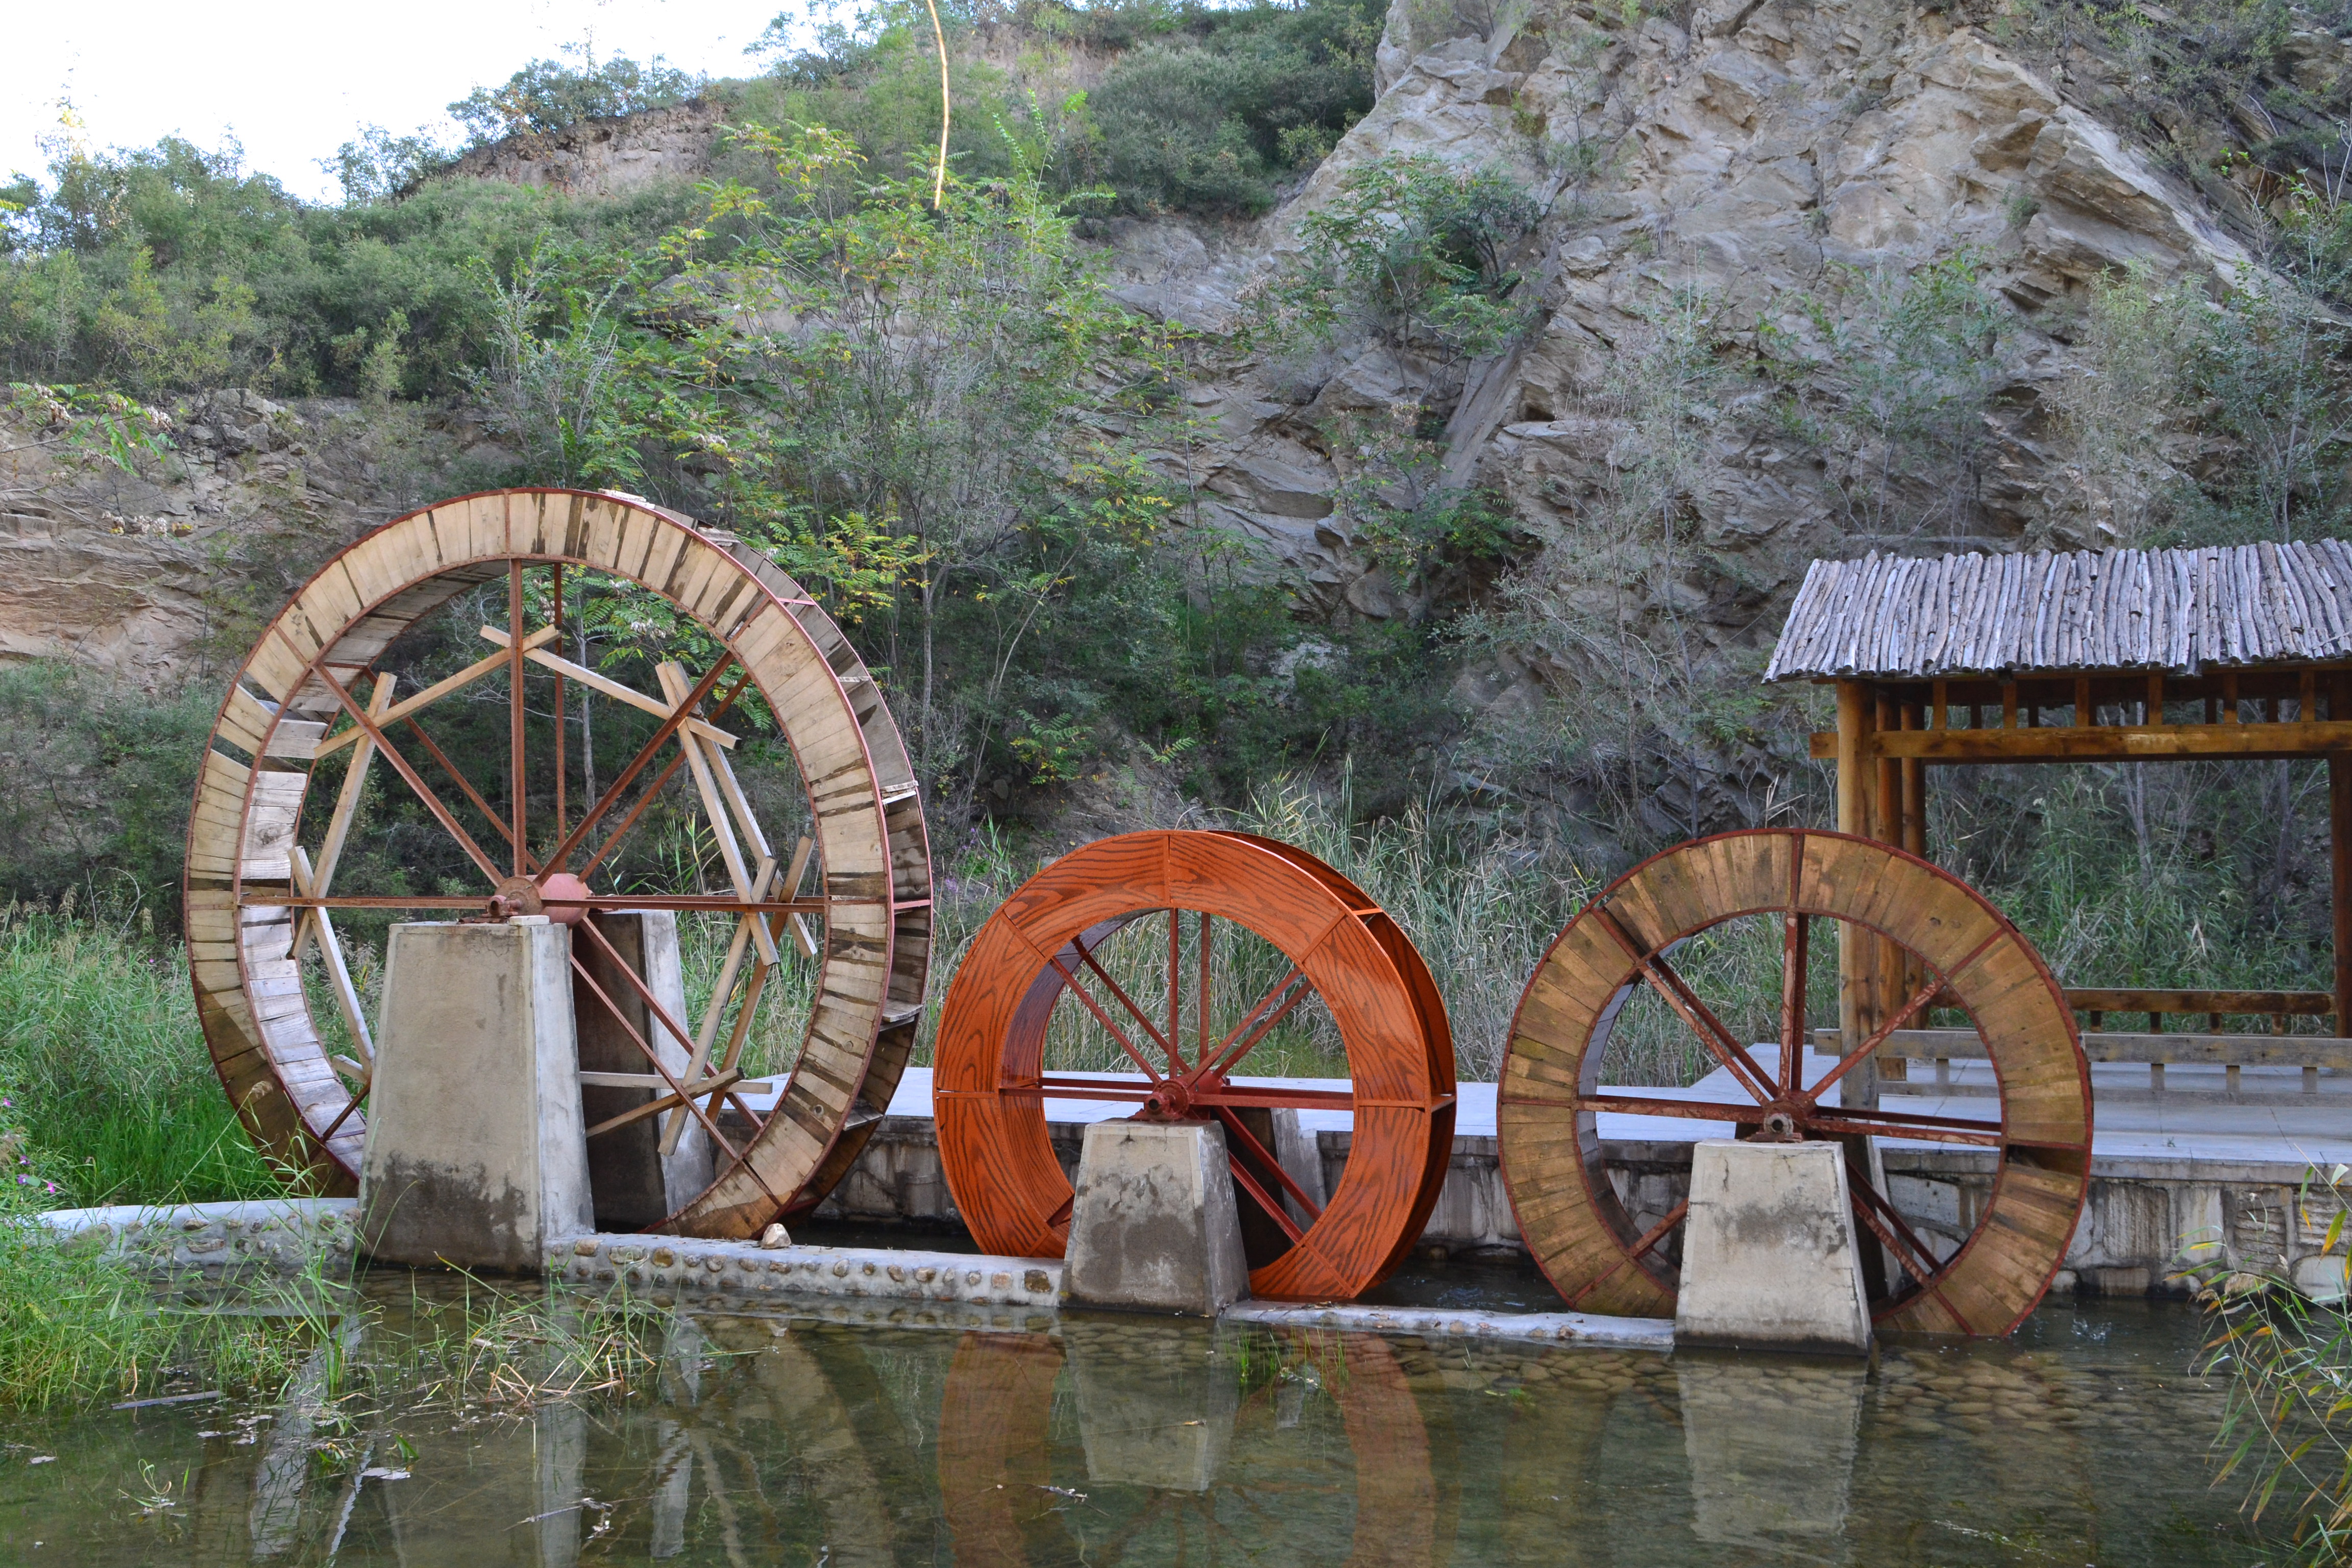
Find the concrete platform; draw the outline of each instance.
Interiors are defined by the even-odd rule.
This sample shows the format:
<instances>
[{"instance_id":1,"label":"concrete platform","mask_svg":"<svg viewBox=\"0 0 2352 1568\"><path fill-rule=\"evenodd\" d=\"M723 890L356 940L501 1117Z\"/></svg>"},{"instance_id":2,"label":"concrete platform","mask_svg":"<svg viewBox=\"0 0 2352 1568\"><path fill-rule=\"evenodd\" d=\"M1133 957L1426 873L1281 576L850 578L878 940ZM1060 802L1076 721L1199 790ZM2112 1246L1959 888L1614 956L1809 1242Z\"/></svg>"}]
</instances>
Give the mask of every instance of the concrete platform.
<instances>
[{"instance_id":1,"label":"concrete platform","mask_svg":"<svg viewBox=\"0 0 2352 1568\"><path fill-rule=\"evenodd\" d=\"M2127 1295L2174 1291L2183 1243L2209 1242L2229 1268L2291 1272L2323 1237L2335 1209L2300 1196L2311 1171L2352 1163L2352 1075L2323 1073L2318 1105L2095 1100L2092 1194L2056 1289ZM952 1223L956 1216L935 1146L928 1069L909 1068L862 1159L818 1213L830 1219ZM1422 1237L1433 1256L1525 1256L1500 1175L1495 1131L1495 1085L1465 1082L1458 1086L1455 1144L1445 1186ZM1653 1223L1685 1195L1691 1143L1731 1133L1730 1124L1611 1113L1600 1117L1600 1135L1630 1209ZM1967 1234L1993 1173L1990 1154L1904 1140L1881 1141L1888 1179L1906 1189L1905 1206L1930 1214L1949 1240ZM1118 1102L1046 1099L1044 1110L1066 1169L1075 1171L1084 1126L1129 1113ZM1343 1173L1353 1126L1346 1111L1300 1111L1301 1129L1317 1142L1328 1191ZM1938 1095L1924 1082L1912 1094L1887 1096L1887 1109L1983 1116L1983 1100ZM2126 1064L2095 1064L2094 1091L2146 1089L2147 1068ZM1655 1098L1744 1099L1720 1074L1684 1089L1643 1089ZM1809 1082L1825 1074L1832 1059L1808 1050L1803 1070ZM1954 1062L1955 1081L1990 1073L1989 1064ZM1341 1089L1340 1080L1296 1080L1301 1088ZM1777 1063L1777 1047L1755 1047L1759 1062ZM2168 1081L2183 1082L2190 1069L2172 1068ZM1272 1085L1285 1080L1244 1077L1236 1082Z\"/></svg>"},{"instance_id":2,"label":"concrete platform","mask_svg":"<svg viewBox=\"0 0 2352 1568\"><path fill-rule=\"evenodd\" d=\"M1619 1350L1667 1351L1675 1346L1672 1320L1604 1317L1575 1312L1499 1313L1460 1310L1382 1307L1354 1304L1299 1304L1245 1300L1220 1313L1221 1322L1414 1336L1431 1340L1457 1338L1511 1341Z\"/></svg>"}]
</instances>

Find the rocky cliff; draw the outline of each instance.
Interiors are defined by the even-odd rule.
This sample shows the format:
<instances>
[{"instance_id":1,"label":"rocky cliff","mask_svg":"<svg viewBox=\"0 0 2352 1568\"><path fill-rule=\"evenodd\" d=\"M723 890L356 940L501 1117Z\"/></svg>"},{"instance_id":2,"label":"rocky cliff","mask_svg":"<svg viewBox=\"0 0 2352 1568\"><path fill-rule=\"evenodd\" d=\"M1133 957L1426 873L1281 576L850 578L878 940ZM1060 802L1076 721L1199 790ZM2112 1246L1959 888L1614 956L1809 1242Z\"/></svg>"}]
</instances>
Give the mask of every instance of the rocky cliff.
<instances>
[{"instance_id":1,"label":"rocky cliff","mask_svg":"<svg viewBox=\"0 0 2352 1568\"><path fill-rule=\"evenodd\" d=\"M2080 104L2057 82L1950 14L1871 0L1713 0L1668 16L1590 5L1471 26L1466 5L1433 27L1425 6L1399 0L1380 52L1378 104L1282 209L1246 231L1139 222L1115 226L1120 296L1134 307L1221 335L1244 321L1272 260L1353 170L1398 153L1507 169L1539 196L1545 214L1517 257L1532 325L1499 357L1450 367L1368 339L1336 343L1311 364L1234 357L1190 394L1208 435L1195 459L1215 518L1261 542L1318 585L1328 599L1371 615L1410 614L1412 595L1368 563L1331 499L1350 468L1331 430L1343 416L1409 406L1443 415L1447 477L1498 491L1535 538L1557 538L1645 439L1623 381L1669 300L1703 301L1717 363L1706 393L1708 421L1674 500L1696 536L1683 580L1651 590L1685 596L1708 644L1724 650L1768 645L1806 559L1867 550L2095 541L2047 392L2078 367L2072 346L2088 279L2136 265L2158 279L2194 278L2219 292L2252 263L2206 198ZM1895 473L1905 502L1859 518L1834 456L1739 407L1768 390L1768 378L1734 362L1773 330L1783 354L1827 356L1817 305L1861 273L1899 274L1959 256L2016 311L1983 410L1969 505L1928 491L1949 476ZM1559 675L1540 651L1465 690L1485 695ZM2305 34L2306 69L2333 83L2343 70L2335 39Z\"/></svg>"},{"instance_id":2,"label":"rocky cliff","mask_svg":"<svg viewBox=\"0 0 2352 1568\"><path fill-rule=\"evenodd\" d=\"M2094 535L2047 394L2079 366L2072 340L2087 279L2126 266L2226 286L2251 262L2223 219L2252 210L2231 186L2194 187L2095 113L2083 71L2030 61L1958 13L1874 0L1711 0L1659 14L1652 5L1397 0L1378 54L1378 104L1276 211L1251 224L1120 218L1105 230L1118 298L1136 310L1199 330L1205 344L1186 398L1193 446L1169 458L1200 486L1202 517L1250 537L1307 583L1324 608L1379 616L1419 615L1445 588L1380 570L1338 497L1362 464L1339 433L1351 416L1402 421L1441 447L1445 482L1500 496L1526 541L1559 542L1650 442L1638 382L1666 302L1704 300L1713 371L1699 402L1695 448L1675 468L1671 509L1692 535L1689 560L1640 592L1686 609L1705 648L1727 655L1769 642L1787 593L1811 555L1973 542L2089 542ZM457 473L480 432L461 424L415 432L394 472L346 405L278 405L228 392L182 405L162 483L63 457L12 426L0 506L0 657L68 655L152 685L186 668L207 632L204 584L264 524L324 539L343 536ZM1310 355L1252 350L1243 333L1306 216L1328 203L1352 172L1398 153L1510 172L1542 212L1512 258L1528 325L1502 353L1453 362L1373 333L1344 334ZM1946 473L1906 470L1885 453L1835 453L1753 412L1772 384L1749 352L1769 333L1786 360L1827 359L1848 269L1895 274L1962 256L2016 312L1981 408L1965 505ZM470 153L458 174L604 193L707 174L720 107L698 103ZM1537 646L1465 684L1475 701L1574 679L1573 659ZM982 53L1045 89L1082 84L1104 61L1022 51L990 34ZM2304 85L2334 87L2347 74L2336 39L2308 31L2285 52ZM1848 469L1874 457L1899 504L1857 511Z\"/></svg>"}]
</instances>

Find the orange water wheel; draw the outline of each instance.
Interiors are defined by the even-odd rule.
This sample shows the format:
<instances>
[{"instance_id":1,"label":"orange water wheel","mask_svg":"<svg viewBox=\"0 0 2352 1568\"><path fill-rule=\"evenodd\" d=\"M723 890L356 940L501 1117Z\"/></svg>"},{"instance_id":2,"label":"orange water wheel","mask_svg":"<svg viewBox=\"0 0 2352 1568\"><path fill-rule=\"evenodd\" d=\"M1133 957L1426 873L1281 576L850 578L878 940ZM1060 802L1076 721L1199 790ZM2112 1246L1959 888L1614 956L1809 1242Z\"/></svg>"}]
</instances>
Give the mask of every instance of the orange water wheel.
<instances>
[{"instance_id":1,"label":"orange water wheel","mask_svg":"<svg viewBox=\"0 0 2352 1568\"><path fill-rule=\"evenodd\" d=\"M2055 979L2020 932L1972 888L1923 860L1881 843L1827 832L1766 829L1687 842L1636 867L1611 885L1564 929L1529 982L1516 1016L1497 1096L1502 1168L1520 1228L1536 1259L1572 1307L1609 1314L1669 1316L1675 1311L1680 1227L1688 1205L1663 1198L1664 1179L1612 1171L1598 1119L1608 1113L1653 1119L1633 1142L1727 1134L1844 1142L1857 1221L1881 1246L1864 1247L1876 1321L1891 1328L1979 1334L2007 1333L2032 1309L2061 1264L2085 1199L2092 1139L2088 1073L2072 1013ZM1951 1056L1990 1058L1993 1084L1911 1112L1839 1104L1836 1089L1895 1033L1957 1008L1974 1040L1953 1039ZM1827 1009L1811 973L1822 921L1901 954L1905 984L1864 1035L1802 1066L1811 1012ZM1742 920L1751 946L1778 954L1778 1008L1764 1046L1728 1028L1689 973L1711 940L1719 957ZM1709 1080L1736 1085L1721 1094L1624 1081L1640 1052L1611 1047L1642 997L1654 1025L1696 1040ZM1885 1182L1872 1142L1927 1149L1930 1179Z\"/></svg>"},{"instance_id":2,"label":"orange water wheel","mask_svg":"<svg viewBox=\"0 0 2352 1568\"><path fill-rule=\"evenodd\" d=\"M696 1127L713 1145L714 1181L675 1210L634 1219L691 1235L745 1236L821 1198L856 1159L902 1074L921 1014L930 935L929 862L919 787L879 689L836 625L797 584L755 549L633 497L534 488L459 497L392 521L331 559L267 626L235 675L202 758L185 857L185 924L200 1020L218 1072L257 1146L330 1194L354 1190L374 1068L372 1005L337 928L371 921L550 915L570 926L574 984L592 1163L625 1142L654 1142L664 1158ZM572 660L562 619L565 574L595 580L670 629L634 683ZM648 910L698 924L712 959L692 1013L620 920ZM778 1083L755 1092L745 1039L788 971L807 1018ZM651 737L593 778L568 715L585 689L612 714L634 709ZM414 691L397 687L403 652L443 633L479 658ZM419 803L432 826L361 854L377 791ZM776 777L797 763L797 790L730 763L756 707L784 745L769 750ZM663 813L708 859L687 872L637 849ZM797 847L761 827L772 806L803 831ZM592 1043L618 1059L587 1061Z\"/></svg>"},{"instance_id":3,"label":"orange water wheel","mask_svg":"<svg viewBox=\"0 0 2352 1568\"><path fill-rule=\"evenodd\" d=\"M1419 1237L1442 1185L1452 1146L1455 1069L1444 1006L1419 955L1396 924L1359 889L1300 849L1223 831L1139 833L1098 841L1058 859L1014 891L976 937L946 1000L936 1050L936 1112L943 1165L961 1214L983 1250L1015 1256L1061 1256L1067 1238L1074 1188L1055 1156L1043 1110L1046 1098L1127 1102L1146 1117L1213 1119L1223 1125L1245 1225L1271 1241L1253 1257L1252 1290L1262 1298L1351 1298L1386 1276ZM1326 1202L1282 1162L1266 1133L1275 1110L1351 1112L1353 1129L1344 1173ZM1296 1044L1307 1034L1344 1047L1345 1082L1337 1088L1234 1080L1271 1042ZM1090 1039L1116 1071L1082 1074L1068 1066Z\"/></svg>"}]
</instances>

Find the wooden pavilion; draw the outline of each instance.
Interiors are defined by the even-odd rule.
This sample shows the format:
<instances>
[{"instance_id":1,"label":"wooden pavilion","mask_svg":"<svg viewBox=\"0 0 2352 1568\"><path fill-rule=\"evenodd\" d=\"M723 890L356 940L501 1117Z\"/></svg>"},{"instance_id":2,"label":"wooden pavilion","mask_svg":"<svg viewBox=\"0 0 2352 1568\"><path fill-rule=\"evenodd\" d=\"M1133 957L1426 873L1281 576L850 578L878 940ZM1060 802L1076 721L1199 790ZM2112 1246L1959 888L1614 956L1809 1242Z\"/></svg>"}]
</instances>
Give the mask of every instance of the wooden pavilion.
<instances>
[{"instance_id":1,"label":"wooden pavilion","mask_svg":"<svg viewBox=\"0 0 2352 1568\"><path fill-rule=\"evenodd\" d=\"M2352 544L2327 542L2219 548L1818 561L1808 570L1764 679L1835 685L1838 729L1811 736L1813 756L1836 761L1837 827L1925 855L1928 768L1946 764L2324 758L2328 764L2334 969L2328 992L2220 992L2066 988L2069 1003L2090 1019L2084 1047L2091 1060L2145 1062L2160 1094L2166 1062L2223 1063L2231 1096L2242 1065L2302 1066L2304 1093L2316 1094L2319 1068L2352 1067ZM1901 973L1902 956L1855 932L1841 952L1840 1026L1851 1039L1879 1026L1924 979ZM1946 1079L1956 1031L1900 1030L1880 1054L1879 1077L1906 1077L1906 1059L1934 1059ZM2332 1018L2330 1037L2290 1035L2291 1019L2315 1014ZM2145 1034L2102 1029L2109 1015L2146 1014ZM2223 1033L2230 1017L2268 1019L2269 1033ZM2166 1032L2163 1019L2176 1014L2200 1019L2202 1032ZM1876 1078L1855 1087L1874 1103Z\"/></svg>"}]
</instances>

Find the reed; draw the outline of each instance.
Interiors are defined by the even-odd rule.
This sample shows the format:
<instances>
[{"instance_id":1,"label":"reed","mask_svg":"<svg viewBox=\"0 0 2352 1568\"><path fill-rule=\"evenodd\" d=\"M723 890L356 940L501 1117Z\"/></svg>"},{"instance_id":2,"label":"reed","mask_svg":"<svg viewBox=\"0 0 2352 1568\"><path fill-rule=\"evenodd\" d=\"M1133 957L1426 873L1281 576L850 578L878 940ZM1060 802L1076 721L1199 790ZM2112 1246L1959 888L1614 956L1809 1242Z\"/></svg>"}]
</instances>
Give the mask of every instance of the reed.
<instances>
[{"instance_id":1,"label":"reed","mask_svg":"<svg viewBox=\"0 0 2352 1568\"><path fill-rule=\"evenodd\" d=\"M2200 1270L2210 1331L2205 1372L2226 1378L2228 1406L2215 1442L2219 1482L2236 1480L2245 1488L2243 1510L2250 1522L2293 1554L2283 1561L2315 1568L2352 1563L2352 1297L2324 1302L2305 1299L2284 1279L2243 1275L2225 1277L2217 1266ZM2343 1261L2347 1204L2352 1200L2347 1168L2339 1165L2330 1174L2312 1173L2298 1198L2298 1207L2335 1208L2322 1250Z\"/></svg>"}]
</instances>

